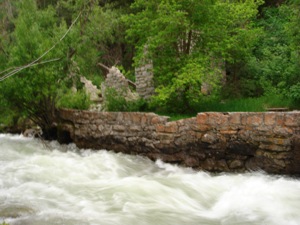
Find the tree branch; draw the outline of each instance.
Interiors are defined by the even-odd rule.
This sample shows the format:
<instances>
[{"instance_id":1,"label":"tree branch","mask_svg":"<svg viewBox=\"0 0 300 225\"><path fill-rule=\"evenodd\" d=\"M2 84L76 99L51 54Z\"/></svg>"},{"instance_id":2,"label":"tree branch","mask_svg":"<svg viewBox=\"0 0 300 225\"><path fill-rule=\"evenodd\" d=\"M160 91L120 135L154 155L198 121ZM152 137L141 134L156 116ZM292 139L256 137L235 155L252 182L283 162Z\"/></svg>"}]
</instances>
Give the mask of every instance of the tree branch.
<instances>
[{"instance_id":1,"label":"tree branch","mask_svg":"<svg viewBox=\"0 0 300 225\"><path fill-rule=\"evenodd\" d=\"M12 71L0 78L0 82L14 75L19 72L36 64L46 55L60 43L66 36L69 32L80 16L81 15L81 11L79 14L70 26L63 36L49 49L36 59L30 63L26 65L19 67L16 69Z\"/></svg>"}]
</instances>

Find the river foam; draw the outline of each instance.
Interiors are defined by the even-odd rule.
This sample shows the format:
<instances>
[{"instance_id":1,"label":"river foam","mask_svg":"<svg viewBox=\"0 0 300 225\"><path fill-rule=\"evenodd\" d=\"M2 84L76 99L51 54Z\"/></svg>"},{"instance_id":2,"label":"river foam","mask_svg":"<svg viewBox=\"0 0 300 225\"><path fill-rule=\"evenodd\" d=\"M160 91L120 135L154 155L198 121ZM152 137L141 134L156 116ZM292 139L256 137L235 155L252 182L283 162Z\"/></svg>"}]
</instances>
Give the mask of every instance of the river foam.
<instances>
[{"instance_id":1,"label":"river foam","mask_svg":"<svg viewBox=\"0 0 300 225\"><path fill-rule=\"evenodd\" d=\"M217 225L300 225L300 180L281 176L272 176L261 173L233 174L213 174L167 164L160 161L153 162L148 159L138 156L131 156L104 150L95 151L78 149L73 145L60 145L55 142L45 142L35 139L30 139L19 136L0 134L0 223L4 221L12 225L62 225L127 225L174 225L178 224Z\"/></svg>"}]
</instances>

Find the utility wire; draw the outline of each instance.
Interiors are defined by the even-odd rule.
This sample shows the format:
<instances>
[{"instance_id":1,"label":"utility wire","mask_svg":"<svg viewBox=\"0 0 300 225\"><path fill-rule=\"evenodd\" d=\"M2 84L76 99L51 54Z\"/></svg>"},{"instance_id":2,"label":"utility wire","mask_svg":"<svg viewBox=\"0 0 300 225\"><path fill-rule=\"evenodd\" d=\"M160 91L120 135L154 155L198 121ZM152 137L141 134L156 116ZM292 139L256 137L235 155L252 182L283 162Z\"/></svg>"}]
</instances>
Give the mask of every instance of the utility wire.
<instances>
[{"instance_id":1,"label":"utility wire","mask_svg":"<svg viewBox=\"0 0 300 225\"><path fill-rule=\"evenodd\" d=\"M40 60L46 55L60 43L66 36L72 28L73 26L77 21L81 14L81 11L76 18L65 33L53 46L36 59L30 63L26 65L19 67L16 68L10 72L6 74L0 78L0 82L3 81L8 78L25 69L39 64L42 64L50 62L56 61L59 59L54 59L46 61L40 62L41 63L37 62ZM6 71L0 73L1 74L11 69L4 70Z\"/></svg>"}]
</instances>

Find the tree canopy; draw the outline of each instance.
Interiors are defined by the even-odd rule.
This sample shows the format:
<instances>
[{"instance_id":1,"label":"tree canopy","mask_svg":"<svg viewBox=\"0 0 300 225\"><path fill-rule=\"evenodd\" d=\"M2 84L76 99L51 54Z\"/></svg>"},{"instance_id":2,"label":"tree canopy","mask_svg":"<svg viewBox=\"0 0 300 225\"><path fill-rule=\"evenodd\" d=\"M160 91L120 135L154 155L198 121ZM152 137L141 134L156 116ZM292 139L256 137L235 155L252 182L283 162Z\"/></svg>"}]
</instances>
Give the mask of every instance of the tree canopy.
<instances>
[{"instance_id":1,"label":"tree canopy","mask_svg":"<svg viewBox=\"0 0 300 225\"><path fill-rule=\"evenodd\" d=\"M216 0L192 1L188 0L176 1L147 1L137 0L131 5L132 13L124 16L124 19L128 27L126 31L127 37L137 49L136 62L138 64L141 57L143 57L145 45L147 48L147 53L154 63L156 84L158 94L155 98L155 103L161 106L174 108L174 110L184 109L194 111L197 104L201 99L201 86L204 82L208 82L212 86L220 86L221 76L221 70L225 70L225 63L234 64L238 63L251 53L255 42L261 29L253 26L253 19L255 19L258 12L258 8L263 2L253 0L241 1L222 1ZM219 88L213 88L216 93Z\"/></svg>"}]
</instances>

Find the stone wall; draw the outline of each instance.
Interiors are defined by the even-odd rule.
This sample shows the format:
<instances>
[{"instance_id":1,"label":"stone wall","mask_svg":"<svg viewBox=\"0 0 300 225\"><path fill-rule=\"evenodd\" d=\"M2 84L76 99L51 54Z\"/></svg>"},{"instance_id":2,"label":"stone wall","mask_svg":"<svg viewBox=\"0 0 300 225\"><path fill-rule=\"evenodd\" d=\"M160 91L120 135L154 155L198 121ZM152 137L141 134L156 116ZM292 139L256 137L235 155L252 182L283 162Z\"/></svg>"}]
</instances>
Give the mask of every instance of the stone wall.
<instances>
[{"instance_id":1,"label":"stone wall","mask_svg":"<svg viewBox=\"0 0 300 225\"><path fill-rule=\"evenodd\" d=\"M80 148L105 149L131 154L138 154L148 157L153 160L160 159L166 162L175 163L193 168L215 172L227 171L234 172L240 172L256 170L263 170L270 173L281 174L300 174L300 112L239 113L200 113L195 117L169 122L167 117L157 115L153 113L103 112L99 113L86 111L60 110L59 136L61 141L71 140Z\"/></svg>"},{"instance_id":2,"label":"stone wall","mask_svg":"<svg viewBox=\"0 0 300 225\"><path fill-rule=\"evenodd\" d=\"M136 86L136 90L139 96L144 99L148 99L153 95L155 91L153 77L154 79L153 70L153 62L150 57L149 59L148 50L148 46L146 45L145 44L143 52L143 56L140 60L139 62L139 66L135 69Z\"/></svg>"},{"instance_id":3,"label":"stone wall","mask_svg":"<svg viewBox=\"0 0 300 225\"><path fill-rule=\"evenodd\" d=\"M149 99L154 93L155 87L154 89L153 78L153 65L151 61L135 69L136 85L136 90L139 95L140 96L145 99Z\"/></svg>"},{"instance_id":4,"label":"stone wall","mask_svg":"<svg viewBox=\"0 0 300 225\"><path fill-rule=\"evenodd\" d=\"M109 72L106 77L105 82L103 82L101 86L101 90L104 102L106 101L106 89L109 88L113 88L119 95L124 97L127 100L134 100L138 99L138 95L131 91L131 90L129 87L128 81L125 76L121 73L119 69L115 67L111 67L109 70Z\"/></svg>"},{"instance_id":5,"label":"stone wall","mask_svg":"<svg viewBox=\"0 0 300 225\"><path fill-rule=\"evenodd\" d=\"M100 91L95 84L94 86L92 82L93 81L88 80L86 77L82 76L80 78L80 82L84 84L84 86L86 93L90 96L90 100L94 102L98 102L101 101L99 96L100 92Z\"/></svg>"}]
</instances>

